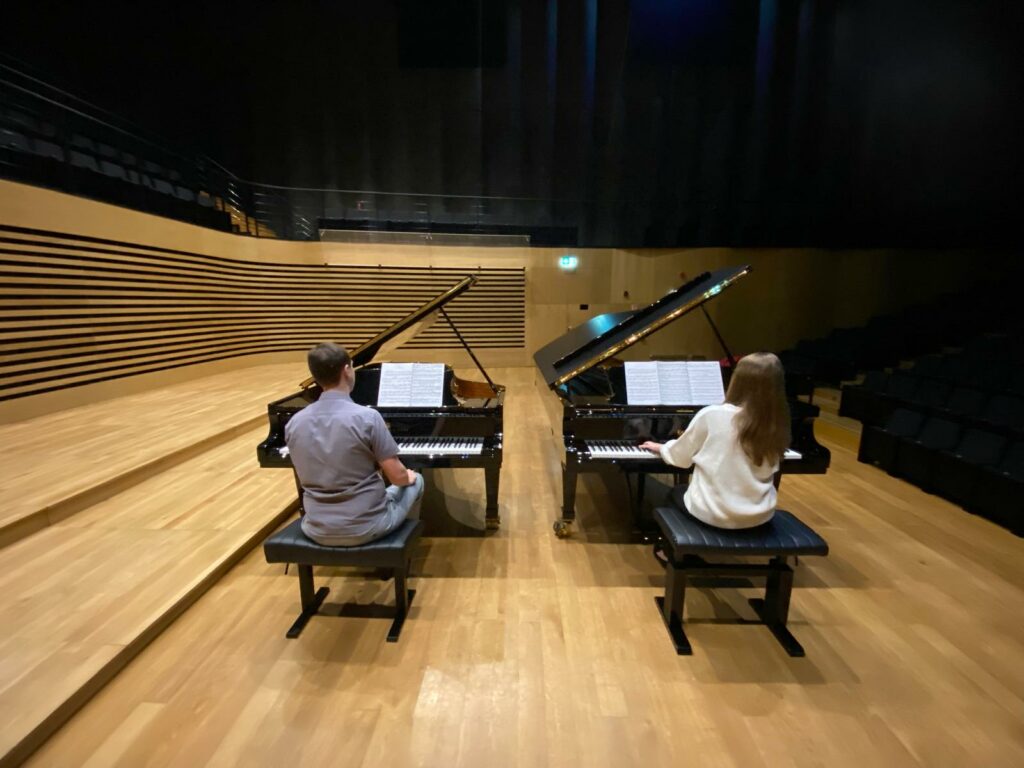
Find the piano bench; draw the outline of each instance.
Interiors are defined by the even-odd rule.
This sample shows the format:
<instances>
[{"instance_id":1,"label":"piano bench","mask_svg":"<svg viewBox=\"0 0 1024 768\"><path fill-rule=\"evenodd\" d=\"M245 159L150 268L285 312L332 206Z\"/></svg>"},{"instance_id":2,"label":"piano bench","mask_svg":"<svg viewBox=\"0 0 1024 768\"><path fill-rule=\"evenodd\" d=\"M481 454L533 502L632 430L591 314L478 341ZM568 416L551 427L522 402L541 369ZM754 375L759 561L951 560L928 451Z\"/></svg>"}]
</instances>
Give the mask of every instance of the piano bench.
<instances>
[{"instance_id":1,"label":"piano bench","mask_svg":"<svg viewBox=\"0 0 1024 768\"><path fill-rule=\"evenodd\" d=\"M677 653L681 655L692 655L692 648L683 629L685 594L688 580L693 577L767 578L765 598L749 600L761 620L770 630L790 656L803 657L805 651L786 627L793 580L793 571L786 558L802 555L826 556L829 546L820 536L790 513L778 508L769 523L753 528L738 530L721 529L706 525L673 505L655 509L654 516L665 538L669 561L666 567L666 589L664 597L655 598ZM705 554L769 558L767 562L751 563L717 563L704 561Z\"/></svg>"},{"instance_id":2,"label":"piano bench","mask_svg":"<svg viewBox=\"0 0 1024 768\"><path fill-rule=\"evenodd\" d=\"M311 617L317 613L329 591L326 586L315 591L312 566L356 566L391 570L395 583L395 608L392 625L387 636L387 642L397 642L415 592L406 586L412 552L422 532L423 522L419 520L408 520L388 535L364 545L351 547L331 547L318 544L303 534L299 518L264 541L264 552L267 563L297 563L302 611L286 634L287 638L297 638ZM359 606L360 610L349 611L347 615L367 615L366 606ZM346 615L347 606L343 606L342 615Z\"/></svg>"}]
</instances>

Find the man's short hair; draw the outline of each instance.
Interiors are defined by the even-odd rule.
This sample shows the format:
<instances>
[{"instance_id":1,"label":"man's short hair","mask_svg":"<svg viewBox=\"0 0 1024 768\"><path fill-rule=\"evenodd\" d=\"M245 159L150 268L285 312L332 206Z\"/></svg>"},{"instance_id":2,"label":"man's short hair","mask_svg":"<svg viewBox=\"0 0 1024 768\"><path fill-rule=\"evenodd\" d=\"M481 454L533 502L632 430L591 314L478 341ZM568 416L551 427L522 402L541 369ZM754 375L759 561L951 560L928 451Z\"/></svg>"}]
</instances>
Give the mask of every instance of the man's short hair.
<instances>
[{"instance_id":1,"label":"man's short hair","mask_svg":"<svg viewBox=\"0 0 1024 768\"><path fill-rule=\"evenodd\" d=\"M351 363L351 359L347 351L338 344L328 342L317 344L308 352L307 361L310 372L317 383L323 388L334 387L340 382L343 368Z\"/></svg>"}]
</instances>

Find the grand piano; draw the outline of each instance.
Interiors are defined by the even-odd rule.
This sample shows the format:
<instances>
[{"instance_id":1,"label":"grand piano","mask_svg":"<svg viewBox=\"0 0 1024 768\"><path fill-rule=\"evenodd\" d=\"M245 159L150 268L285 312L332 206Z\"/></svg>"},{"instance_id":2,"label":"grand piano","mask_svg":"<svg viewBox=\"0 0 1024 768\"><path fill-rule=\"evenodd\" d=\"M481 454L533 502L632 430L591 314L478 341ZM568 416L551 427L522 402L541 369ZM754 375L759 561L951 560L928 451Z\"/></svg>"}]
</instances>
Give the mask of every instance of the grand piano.
<instances>
[{"instance_id":1,"label":"grand piano","mask_svg":"<svg viewBox=\"0 0 1024 768\"><path fill-rule=\"evenodd\" d=\"M470 275L351 352L353 366L357 369L355 386L351 394L354 402L378 409L399 445L399 457L409 468L482 468L485 474L486 496L485 526L492 530L499 527L498 496L502 455L504 386L493 382L445 310L445 305L472 287L478 279ZM456 377L450 366L445 366L442 404L437 407L377 407L382 363L376 361L430 326L439 316L446 320L484 377L484 383ZM285 440L285 425L294 414L319 398L322 389L311 379L305 379L299 391L268 404L270 434L256 449L261 467L288 468L292 466Z\"/></svg>"},{"instance_id":2,"label":"grand piano","mask_svg":"<svg viewBox=\"0 0 1024 768\"><path fill-rule=\"evenodd\" d=\"M632 504L639 528L646 474L684 475L690 471L665 465L659 458L638 447L645 440L665 441L680 435L701 406L679 405L641 406L628 404L623 364L616 356L642 339L692 311L701 309L731 364L723 366L723 375L728 378L735 360L704 305L750 272L750 266L725 268L701 274L650 305L639 310L599 315L576 327L536 352L534 358L542 377L559 398L564 446L562 516L554 522L555 533L562 538L570 535L575 518L575 500L578 475L582 472L598 472L616 466L637 480ZM784 473L825 473L830 463L830 451L816 442L812 425L819 412L819 407L791 398L792 444L781 466Z\"/></svg>"}]
</instances>

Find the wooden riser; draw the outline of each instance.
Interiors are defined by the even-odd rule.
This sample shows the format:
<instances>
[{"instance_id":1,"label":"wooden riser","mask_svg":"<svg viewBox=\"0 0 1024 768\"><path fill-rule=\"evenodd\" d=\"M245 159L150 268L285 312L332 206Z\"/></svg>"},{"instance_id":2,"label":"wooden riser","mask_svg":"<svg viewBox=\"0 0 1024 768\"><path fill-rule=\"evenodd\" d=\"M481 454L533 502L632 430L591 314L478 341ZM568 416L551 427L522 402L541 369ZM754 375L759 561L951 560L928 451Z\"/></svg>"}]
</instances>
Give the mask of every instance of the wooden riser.
<instances>
[{"instance_id":1,"label":"wooden riser","mask_svg":"<svg viewBox=\"0 0 1024 768\"><path fill-rule=\"evenodd\" d=\"M0 426L0 444L8 446L0 489L0 548L5 547L226 442L265 423L267 402L293 390L304 371L298 365L277 364L210 376L199 381L187 382Z\"/></svg>"},{"instance_id":2,"label":"wooden riser","mask_svg":"<svg viewBox=\"0 0 1024 768\"><path fill-rule=\"evenodd\" d=\"M215 582L294 511L297 501L291 473L260 469L255 461L254 448L266 431L262 426L246 431L228 443L183 462L0 551L0 627L0 653L6 673L0 679L0 766L18 764L52 733Z\"/></svg>"}]
</instances>

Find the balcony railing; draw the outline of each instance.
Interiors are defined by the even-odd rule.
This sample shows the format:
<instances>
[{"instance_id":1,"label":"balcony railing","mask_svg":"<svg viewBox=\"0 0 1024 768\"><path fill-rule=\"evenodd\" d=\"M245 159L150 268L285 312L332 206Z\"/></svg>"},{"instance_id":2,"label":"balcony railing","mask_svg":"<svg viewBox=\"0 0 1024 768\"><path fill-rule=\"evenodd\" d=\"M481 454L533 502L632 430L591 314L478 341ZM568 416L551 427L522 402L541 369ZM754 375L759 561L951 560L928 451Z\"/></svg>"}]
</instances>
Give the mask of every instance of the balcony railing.
<instances>
[{"instance_id":1,"label":"balcony railing","mask_svg":"<svg viewBox=\"0 0 1024 768\"><path fill-rule=\"evenodd\" d=\"M250 236L313 241L326 221L336 228L366 232L436 232L530 237L534 244L571 245L577 242L577 228L586 208L581 201L557 201L535 198L422 194L336 189L293 188L256 183L241 179L208 157L174 150L124 120L13 67L0 63L0 176L209 227Z\"/></svg>"}]
</instances>

